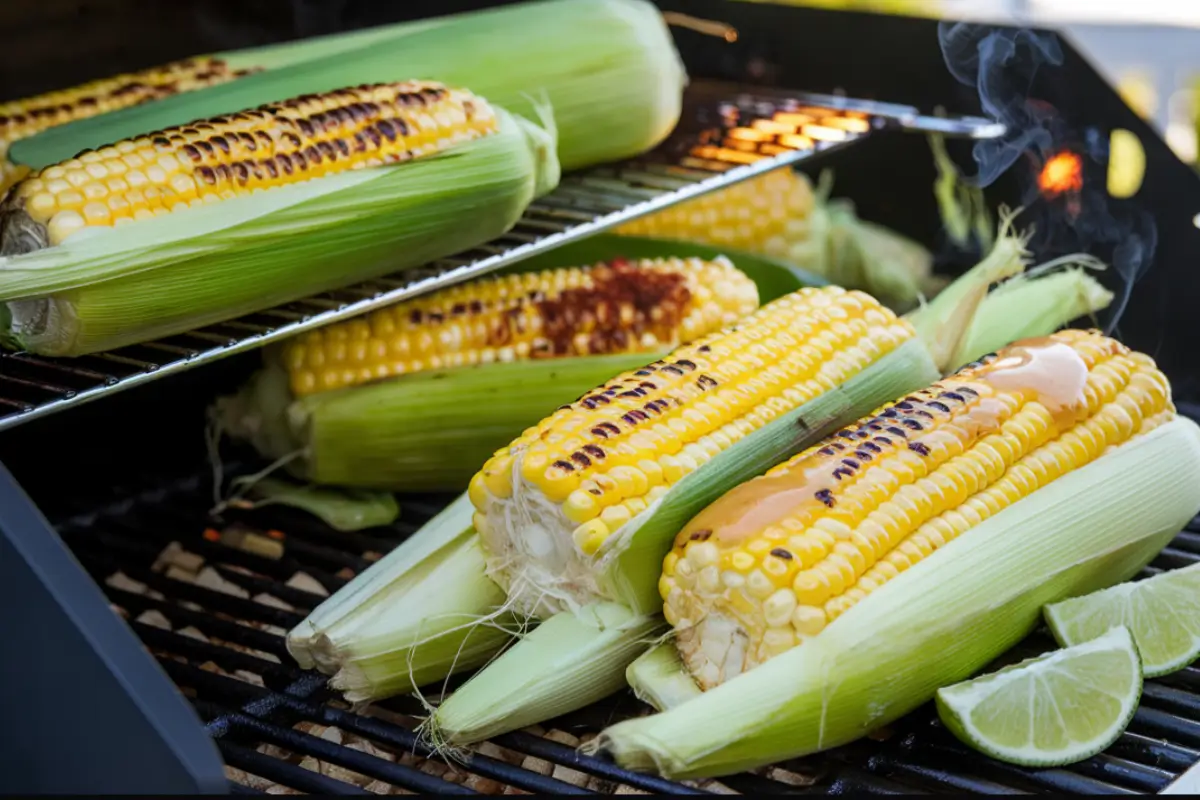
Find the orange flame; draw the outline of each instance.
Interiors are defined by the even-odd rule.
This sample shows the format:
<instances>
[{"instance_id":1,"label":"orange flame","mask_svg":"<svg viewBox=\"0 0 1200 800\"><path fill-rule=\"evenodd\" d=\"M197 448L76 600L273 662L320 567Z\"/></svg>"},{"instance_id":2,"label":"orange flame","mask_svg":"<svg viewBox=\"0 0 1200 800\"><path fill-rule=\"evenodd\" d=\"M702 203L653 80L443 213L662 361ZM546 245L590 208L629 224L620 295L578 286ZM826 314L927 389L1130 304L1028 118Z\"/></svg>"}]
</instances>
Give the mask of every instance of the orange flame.
<instances>
[{"instance_id":1,"label":"orange flame","mask_svg":"<svg viewBox=\"0 0 1200 800\"><path fill-rule=\"evenodd\" d=\"M1039 186L1043 194L1053 196L1081 190L1083 181L1082 168L1082 161L1078 155L1065 151L1055 155L1046 162L1039 176Z\"/></svg>"}]
</instances>

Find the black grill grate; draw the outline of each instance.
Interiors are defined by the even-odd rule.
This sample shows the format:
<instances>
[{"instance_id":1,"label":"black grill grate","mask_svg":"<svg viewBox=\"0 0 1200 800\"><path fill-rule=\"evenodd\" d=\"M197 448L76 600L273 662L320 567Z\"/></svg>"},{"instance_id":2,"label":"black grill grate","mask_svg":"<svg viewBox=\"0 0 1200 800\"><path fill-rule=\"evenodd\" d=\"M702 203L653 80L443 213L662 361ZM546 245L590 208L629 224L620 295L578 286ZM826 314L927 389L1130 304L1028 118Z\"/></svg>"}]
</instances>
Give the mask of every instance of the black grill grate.
<instances>
[{"instance_id":1,"label":"black grill grate","mask_svg":"<svg viewBox=\"0 0 1200 800\"><path fill-rule=\"evenodd\" d=\"M325 689L323 676L298 669L287 654L282 635L323 598L434 515L447 498L402 497L403 522L360 533L339 533L300 513L278 508L226 513L223 524L259 534L257 554L225 544L210 527L211 486L197 476L164 488L130 494L102 509L63 518L56 527L97 582L199 712L224 756L233 791L251 793L712 793L893 793L938 792L1126 794L1159 791L1200 760L1200 668L1190 668L1146 684L1142 704L1128 730L1107 753L1063 769L1031 770L1004 765L968 750L942 729L931 709L917 711L880 735L828 753L717 781L682 784L622 770L607 760L583 755L574 748L612 721L649 710L627 693L538 727L502 736L477 748L465 764L452 767L430 755L414 733L422 709L414 698L397 698L357 714ZM1144 574L1200 562L1199 517L1147 569ZM1040 631L1009 655L1022 658L1052 648L1053 641Z\"/></svg>"},{"instance_id":2,"label":"black grill grate","mask_svg":"<svg viewBox=\"0 0 1200 800\"><path fill-rule=\"evenodd\" d=\"M877 129L934 130L975 138L995 137L1003 129L988 121L974 118L934 118L923 116L911 107L792 92L768 97L736 94L732 89L698 83L689 90L684 120L673 137L644 157L565 176L557 190L533 204L515 228L495 241L425 267L316 296L187 333L110 352L68 360L56 360L25 354L0 354L0 430L78 404L310 329L473 277L680 202L774 169L850 144ZM777 114L790 114L794 124L770 124Z\"/></svg>"}]
</instances>

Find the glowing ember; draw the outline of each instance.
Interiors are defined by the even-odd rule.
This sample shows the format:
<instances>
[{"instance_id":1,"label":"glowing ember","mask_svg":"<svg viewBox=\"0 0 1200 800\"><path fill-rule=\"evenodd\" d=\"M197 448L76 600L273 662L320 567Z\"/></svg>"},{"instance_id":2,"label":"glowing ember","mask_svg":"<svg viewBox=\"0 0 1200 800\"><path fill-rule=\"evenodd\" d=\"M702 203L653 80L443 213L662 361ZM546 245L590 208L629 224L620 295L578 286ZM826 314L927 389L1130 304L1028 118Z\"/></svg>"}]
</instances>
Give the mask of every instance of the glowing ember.
<instances>
[{"instance_id":1,"label":"glowing ember","mask_svg":"<svg viewBox=\"0 0 1200 800\"><path fill-rule=\"evenodd\" d=\"M1070 192L1078 192L1082 187L1082 161L1078 155L1068 152L1062 152L1049 159L1044 166L1039 177L1039 187L1044 194L1054 196Z\"/></svg>"}]
</instances>

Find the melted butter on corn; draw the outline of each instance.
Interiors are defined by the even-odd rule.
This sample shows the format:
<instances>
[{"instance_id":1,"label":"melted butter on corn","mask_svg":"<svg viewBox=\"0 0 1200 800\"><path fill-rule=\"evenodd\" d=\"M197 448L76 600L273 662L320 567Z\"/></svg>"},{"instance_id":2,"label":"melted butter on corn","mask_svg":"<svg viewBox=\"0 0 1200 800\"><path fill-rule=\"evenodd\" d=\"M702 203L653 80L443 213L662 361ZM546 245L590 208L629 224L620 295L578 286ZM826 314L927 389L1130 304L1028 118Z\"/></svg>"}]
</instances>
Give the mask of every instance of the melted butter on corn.
<instances>
[{"instance_id":1,"label":"melted butter on corn","mask_svg":"<svg viewBox=\"0 0 1200 800\"><path fill-rule=\"evenodd\" d=\"M757 285L724 258L712 260L663 258L515 274L465 283L303 335L285 346L284 357L293 393L302 395L425 370L516 360L659 350L692 340L733 323L758 307Z\"/></svg>"},{"instance_id":2,"label":"melted butter on corn","mask_svg":"<svg viewBox=\"0 0 1200 800\"><path fill-rule=\"evenodd\" d=\"M1169 383L1151 359L1095 332L1065 331L1048 338L1020 342L927 389L888 406L765 474L737 487L699 514L680 532L673 550L665 559L660 588L667 620L676 627L679 651L702 688L709 689L813 637L864 597L945 544L1041 487L1172 417Z\"/></svg>"},{"instance_id":3,"label":"melted butter on corn","mask_svg":"<svg viewBox=\"0 0 1200 800\"><path fill-rule=\"evenodd\" d=\"M515 551L534 561L581 598L591 596L587 564L623 526L691 472L751 432L845 382L915 335L911 326L864 293L827 287L803 289L766 305L738 325L679 348L668 358L620 376L546 418L488 461L471 482L469 493L476 510L475 522L493 559L500 564ZM537 510L537 522L512 522L514 502ZM507 580L502 568L496 579Z\"/></svg>"},{"instance_id":4,"label":"melted butter on corn","mask_svg":"<svg viewBox=\"0 0 1200 800\"><path fill-rule=\"evenodd\" d=\"M437 152L455 144L496 132L498 123L493 110L482 98L432 82L404 82L361 86L317 95L307 95L251 110L192 123L90 151L36 173L14 187L0 214L0 238L20 211L44 230L45 243L52 246L87 227L110 227L344 171L404 161Z\"/></svg>"}]
</instances>

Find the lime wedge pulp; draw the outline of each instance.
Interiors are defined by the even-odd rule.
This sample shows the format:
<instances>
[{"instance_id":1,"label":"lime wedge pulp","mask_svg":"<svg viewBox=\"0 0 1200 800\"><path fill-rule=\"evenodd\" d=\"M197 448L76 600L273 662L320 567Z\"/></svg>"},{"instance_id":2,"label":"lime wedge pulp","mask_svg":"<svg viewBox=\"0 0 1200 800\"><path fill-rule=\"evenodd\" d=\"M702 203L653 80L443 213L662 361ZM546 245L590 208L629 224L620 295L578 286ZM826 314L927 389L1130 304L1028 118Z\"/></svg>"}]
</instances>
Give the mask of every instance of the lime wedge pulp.
<instances>
[{"instance_id":1,"label":"lime wedge pulp","mask_svg":"<svg viewBox=\"0 0 1200 800\"><path fill-rule=\"evenodd\" d=\"M1088 642L1033 658L992 673L939 690L935 700L942 722L964 743L999 760L1031 767L1051 767L1080 761L1101 752L1118 738L1135 712L1142 689L1142 675L1138 653L1129 630L1120 626Z\"/></svg>"},{"instance_id":2,"label":"lime wedge pulp","mask_svg":"<svg viewBox=\"0 0 1200 800\"><path fill-rule=\"evenodd\" d=\"M1145 677L1156 677L1185 667L1200 656L1200 564L1180 569L1171 570L1141 581L1122 584L1086 595L1046 606L1043 612L1054 636L1061 646L1070 646L1094 639L1117 625L1124 625L1132 633L1140 655Z\"/></svg>"}]
</instances>

